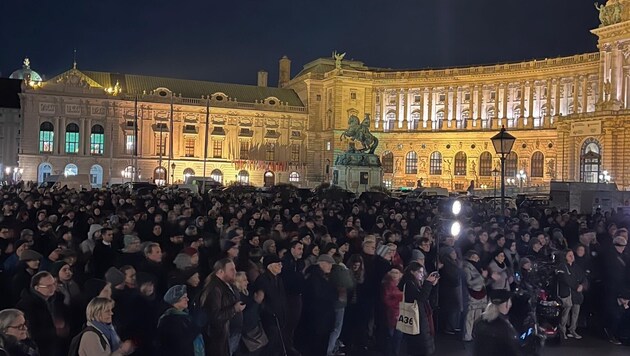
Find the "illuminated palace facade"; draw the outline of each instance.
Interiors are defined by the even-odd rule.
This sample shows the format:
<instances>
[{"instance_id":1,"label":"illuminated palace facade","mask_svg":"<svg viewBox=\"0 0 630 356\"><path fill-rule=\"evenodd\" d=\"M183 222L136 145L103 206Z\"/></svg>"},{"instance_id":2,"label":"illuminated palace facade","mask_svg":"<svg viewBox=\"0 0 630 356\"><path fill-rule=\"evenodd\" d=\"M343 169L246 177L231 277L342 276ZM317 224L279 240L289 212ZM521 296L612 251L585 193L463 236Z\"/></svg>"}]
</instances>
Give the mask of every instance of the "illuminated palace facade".
<instances>
[{"instance_id":1,"label":"illuminated palace facade","mask_svg":"<svg viewBox=\"0 0 630 356\"><path fill-rule=\"evenodd\" d=\"M339 67L334 59L319 59L308 64L288 85L298 93L308 108L309 122L308 151L309 159L318 164L313 170L326 175L326 167L348 144L339 140L351 113L363 118L365 114L371 114L371 129L381 142L376 152L382 159L385 185L395 187L415 186L420 179L424 186L437 186L464 191L473 180L479 186L494 187L493 169L501 169L490 139L503 125L517 139L512 153L506 160L506 178L510 184L520 185L518 173L524 173L524 186L548 186L551 180L595 182L611 179L623 190L630 184L629 165L625 163L630 157L630 21L630 1L609 1L603 11L604 24L591 32L599 37L598 52L577 55L569 57L487 66L433 70L387 70L367 67L361 62L343 60Z\"/></svg>"},{"instance_id":2,"label":"illuminated palace facade","mask_svg":"<svg viewBox=\"0 0 630 356\"><path fill-rule=\"evenodd\" d=\"M369 67L358 61L324 58L307 63L299 74L291 78L290 60L281 58L279 88L267 88L265 73L259 73L258 87L85 71L75 68L45 82L25 88L21 96L24 125L19 157L25 180L41 180L47 174L90 173L95 184L131 176L135 163L134 124L138 123L137 173L143 177L167 182L182 181L187 174L202 175L205 140L208 136L207 174L222 178L223 182L240 181L258 185L290 181L306 187L330 180L335 157L349 146L339 139L351 115L371 117L370 128L381 141L377 151L383 165L386 187L413 187L420 179L423 185L465 190L472 180L476 186L494 186L493 170L500 167L490 139L503 125L517 140L505 166L508 183L545 187L551 180L594 182L611 180L624 190L630 185L627 162L630 151L630 0L609 1L600 11L601 26L591 32L599 38L598 52L559 58L498 65L432 70L394 70ZM209 126L205 126L206 104L210 105Z\"/></svg>"},{"instance_id":3,"label":"illuminated palace facade","mask_svg":"<svg viewBox=\"0 0 630 356\"><path fill-rule=\"evenodd\" d=\"M306 185L306 108L293 90L266 87L266 72L259 73L259 86L238 85L79 70L76 67L45 82L26 82L21 99L25 127L19 159L23 172L22 180L42 181L50 174L65 175L89 174L94 187L100 187L108 183L128 182L133 179L154 181L159 184L182 183L186 176L202 176L205 168L206 175L226 184L236 181L260 186L289 181L298 185Z\"/></svg>"}]
</instances>

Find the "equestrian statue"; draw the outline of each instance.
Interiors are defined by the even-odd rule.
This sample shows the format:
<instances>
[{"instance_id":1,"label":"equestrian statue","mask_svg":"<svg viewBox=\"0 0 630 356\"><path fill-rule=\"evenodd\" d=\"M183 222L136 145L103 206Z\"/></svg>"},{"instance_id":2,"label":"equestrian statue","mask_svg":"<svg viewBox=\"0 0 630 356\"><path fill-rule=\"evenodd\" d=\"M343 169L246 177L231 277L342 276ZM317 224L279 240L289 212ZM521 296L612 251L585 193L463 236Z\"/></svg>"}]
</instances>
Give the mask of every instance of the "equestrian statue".
<instances>
[{"instance_id":1,"label":"equestrian statue","mask_svg":"<svg viewBox=\"0 0 630 356\"><path fill-rule=\"evenodd\" d=\"M339 140L343 140L344 137L351 139L350 151L352 151L354 141L358 141L363 147L357 151L362 152L366 152L373 155L379 143L377 136L376 138L369 130L370 124L370 118L369 114L366 114L364 119L361 123L359 119L356 115L351 115L348 120L348 128L342 134Z\"/></svg>"}]
</instances>

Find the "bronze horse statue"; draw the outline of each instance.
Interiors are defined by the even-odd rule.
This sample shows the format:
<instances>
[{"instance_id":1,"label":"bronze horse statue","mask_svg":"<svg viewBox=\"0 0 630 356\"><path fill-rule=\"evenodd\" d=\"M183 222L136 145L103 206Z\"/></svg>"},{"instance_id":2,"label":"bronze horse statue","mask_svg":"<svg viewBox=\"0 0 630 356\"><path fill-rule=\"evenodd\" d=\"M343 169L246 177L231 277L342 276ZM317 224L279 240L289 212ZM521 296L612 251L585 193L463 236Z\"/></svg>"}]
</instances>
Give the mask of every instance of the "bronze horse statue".
<instances>
[{"instance_id":1,"label":"bronze horse statue","mask_svg":"<svg viewBox=\"0 0 630 356\"><path fill-rule=\"evenodd\" d=\"M365 114L365 118L361 123L357 115L351 115L348 120L348 127L345 132L343 132L340 138L341 140L345 137L349 138L353 141L357 141L361 143L362 147L359 151L362 152L366 152L370 154L374 154L379 142L377 138L369 131L370 121L369 114Z\"/></svg>"}]
</instances>

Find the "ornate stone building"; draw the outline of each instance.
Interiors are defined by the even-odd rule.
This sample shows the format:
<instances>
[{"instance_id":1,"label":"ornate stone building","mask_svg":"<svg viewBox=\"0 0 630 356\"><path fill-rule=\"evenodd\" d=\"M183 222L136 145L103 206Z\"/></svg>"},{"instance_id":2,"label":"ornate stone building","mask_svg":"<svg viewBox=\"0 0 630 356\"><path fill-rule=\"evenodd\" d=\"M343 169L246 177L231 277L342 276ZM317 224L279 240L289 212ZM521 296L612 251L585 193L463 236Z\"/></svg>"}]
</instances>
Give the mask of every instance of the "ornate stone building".
<instances>
[{"instance_id":1,"label":"ornate stone building","mask_svg":"<svg viewBox=\"0 0 630 356\"><path fill-rule=\"evenodd\" d=\"M503 125L518 139L505 165L508 184L545 187L551 180L597 182L612 180L623 190L630 185L626 164L630 150L630 0L610 0L599 9L602 25L591 32L599 38L598 51L569 57L497 65L433 70L394 70L369 67L358 61L344 60L342 55L312 61L291 79L289 58L280 59L280 90L266 87L266 73L259 74L259 86L246 86L96 72L74 69L26 89L21 96L25 127L20 154L20 166L24 168L24 179L41 180L48 173L90 173L96 185L113 178L131 177L135 160L135 124L138 117L138 175L163 181L179 181L187 174L202 175L206 132L208 136L207 174L222 178L224 182L239 180L261 185L266 182L294 181L311 186L330 180L335 157L349 145L339 139L350 115L371 116L371 128L381 143L376 153L381 156L387 187L415 186L420 179L423 185L463 190L473 181L479 186L493 187L493 170L499 166L490 139ZM210 105L210 125L204 126L207 101Z\"/></svg>"},{"instance_id":2,"label":"ornate stone building","mask_svg":"<svg viewBox=\"0 0 630 356\"><path fill-rule=\"evenodd\" d=\"M610 179L625 189L630 183L626 162L630 156L629 120L630 96L630 0L608 1L600 10L601 26L591 32L599 37L599 52L576 55L569 57L487 66L433 70L398 70L371 68L360 62L337 59L318 59L308 64L285 86L295 90L308 108L308 150L309 172L314 180L326 178L335 156L348 145L338 139L352 113L360 117L371 113L373 130L381 141L378 151L384 167L386 186L415 186L420 179L424 186L439 186L462 191L474 180L477 186L493 187L493 169L500 168L490 139L504 125L517 139L513 152L506 160L506 177L510 185L545 186L552 180L596 182ZM518 175L522 171L525 176L521 182Z\"/></svg>"},{"instance_id":3,"label":"ornate stone building","mask_svg":"<svg viewBox=\"0 0 630 356\"><path fill-rule=\"evenodd\" d=\"M79 70L75 67L49 80L27 86L20 97L25 126L19 158L24 180L43 181L47 175L56 174L74 175L89 174L94 186L101 186L107 182L129 181L133 177L143 180L149 179L161 184L183 181L186 176L203 176L205 160L206 174L223 183L237 181L259 185L290 181L299 185L306 185L305 144L306 109L293 90L266 87L266 72L259 73L259 86L237 85ZM207 158L203 159L207 137Z\"/></svg>"}]
</instances>

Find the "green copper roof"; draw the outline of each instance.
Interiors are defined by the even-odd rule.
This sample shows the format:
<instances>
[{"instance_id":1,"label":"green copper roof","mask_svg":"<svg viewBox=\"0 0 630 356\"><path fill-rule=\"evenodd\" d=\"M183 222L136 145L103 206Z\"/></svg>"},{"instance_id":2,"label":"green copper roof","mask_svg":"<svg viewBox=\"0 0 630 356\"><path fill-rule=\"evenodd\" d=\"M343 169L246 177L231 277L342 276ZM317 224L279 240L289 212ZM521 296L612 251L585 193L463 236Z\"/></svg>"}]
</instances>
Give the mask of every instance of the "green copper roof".
<instances>
[{"instance_id":1,"label":"green copper roof","mask_svg":"<svg viewBox=\"0 0 630 356\"><path fill-rule=\"evenodd\" d=\"M114 87L118 82L124 94L141 94L144 92L149 93L158 88L165 88L182 97L199 99L203 96L207 96L217 93L222 93L239 102L252 103L259 102L273 96L282 102L286 102L289 106L305 107L295 91L289 89L285 89L269 87L261 87L250 85L233 84L169 78L137 75L79 70L79 71L105 88Z\"/></svg>"}]
</instances>

